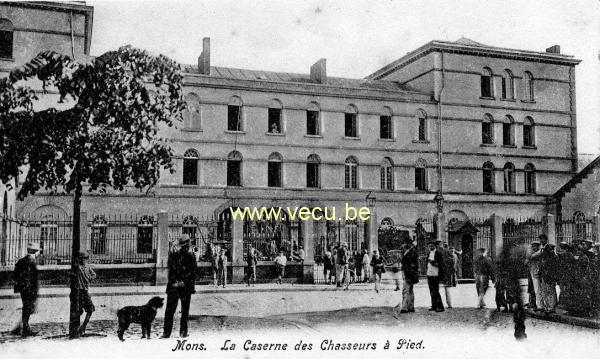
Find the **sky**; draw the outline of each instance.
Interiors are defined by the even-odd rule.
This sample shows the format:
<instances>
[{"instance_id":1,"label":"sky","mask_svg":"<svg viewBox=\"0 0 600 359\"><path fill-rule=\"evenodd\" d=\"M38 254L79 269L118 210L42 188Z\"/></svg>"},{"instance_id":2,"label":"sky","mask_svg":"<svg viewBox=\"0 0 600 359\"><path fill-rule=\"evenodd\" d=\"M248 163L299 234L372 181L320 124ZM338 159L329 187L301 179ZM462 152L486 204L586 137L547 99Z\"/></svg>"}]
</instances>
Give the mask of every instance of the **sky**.
<instances>
[{"instance_id":1,"label":"sky","mask_svg":"<svg viewBox=\"0 0 600 359\"><path fill-rule=\"evenodd\" d=\"M362 78L431 40L454 41L464 36L487 45L543 52L548 47L559 43L562 52L584 61L576 67L578 143L580 153L600 153L600 0L466 1L351 0L341 1L301 0L206 1L173 0L169 1L129 0L114 1L102 0L88 1L94 9L91 55L98 55L127 44L164 54L181 63L196 64L201 51L203 37L211 37L211 65L273 71L308 73L310 66L320 58L326 58L328 75L341 77Z\"/></svg>"}]
</instances>

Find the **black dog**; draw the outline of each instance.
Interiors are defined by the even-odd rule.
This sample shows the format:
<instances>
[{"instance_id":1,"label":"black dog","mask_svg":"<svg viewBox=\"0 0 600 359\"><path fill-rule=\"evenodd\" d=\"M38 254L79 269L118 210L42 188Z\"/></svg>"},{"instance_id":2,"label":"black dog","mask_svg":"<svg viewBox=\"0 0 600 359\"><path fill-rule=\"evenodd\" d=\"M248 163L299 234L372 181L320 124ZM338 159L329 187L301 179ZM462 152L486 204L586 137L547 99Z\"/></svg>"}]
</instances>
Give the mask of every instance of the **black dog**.
<instances>
[{"instance_id":1,"label":"black dog","mask_svg":"<svg viewBox=\"0 0 600 359\"><path fill-rule=\"evenodd\" d=\"M142 332L142 338L150 339L151 325L157 314L157 309L162 307L165 299L158 297L153 297L146 305L140 306L127 306L118 310L118 318L119 328L117 333L120 340L124 342L123 335L131 323L141 324Z\"/></svg>"}]
</instances>

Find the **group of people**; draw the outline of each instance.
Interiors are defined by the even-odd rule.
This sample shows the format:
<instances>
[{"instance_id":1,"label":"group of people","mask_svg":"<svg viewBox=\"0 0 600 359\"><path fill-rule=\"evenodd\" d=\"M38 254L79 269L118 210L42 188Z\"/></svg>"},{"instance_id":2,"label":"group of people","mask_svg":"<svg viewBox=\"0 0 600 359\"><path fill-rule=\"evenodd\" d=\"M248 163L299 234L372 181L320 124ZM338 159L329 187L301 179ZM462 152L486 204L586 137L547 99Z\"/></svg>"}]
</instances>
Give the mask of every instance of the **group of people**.
<instances>
[{"instance_id":1,"label":"group of people","mask_svg":"<svg viewBox=\"0 0 600 359\"><path fill-rule=\"evenodd\" d=\"M36 310L38 295L39 283L37 263L37 257L40 252L40 246L36 243L29 243L27 247L27 254L16 262L13 274L14 292L20 294L22 305L22 314L21 321L17 327L12 330L13 334L19 334L23 337L33 336L38 334L31 330L29 323L30 317ZM70 297L71 303L76 303L76 307L71 308L72 313L81 316L85 311L86 315L82 324L76 329L77 333L70 333L71 336L80 336L85 334L86 328L95 309L94 305L89 292L89 286L92 280L96 279L96 273L86 263L89 257L88 251L80 251L78 255L79 260L76 273L70 273L73 287L76 291L72 291Z\"/></svg>"},{"instance_id":2,"label":"group of people","mask_svg":"<svg viewBox=\"0 0 600 359\"><path fill-rule=\"evenodd\" d=\"M323 266L323 273L327 284L331 284L335 283L337 287L342 287L343 283L355 281L360 281L367 282L370 277L371 260L366 249L359 251L350 252L346 242L343 242L332 248L328 248L321 259Z\"/></svg>"},{"instance_id":3,"label":"group of people","mask_svg":"<svg viewBox=\"0 0 600 359\"><path fill-rule=\"evenodd\" d=\"M589 316L600 311L600 245L595 246L591 240L576 240L571 243L561 242L557 247L549 243L546 235L540 235L539 240L531 243L527 253L528 284L529 299L528 308L539 312L554 313L558 304L570 314L580 316ZM557 285L559 289L560 296L557 295Z\"/></svg>"}]
</instances>

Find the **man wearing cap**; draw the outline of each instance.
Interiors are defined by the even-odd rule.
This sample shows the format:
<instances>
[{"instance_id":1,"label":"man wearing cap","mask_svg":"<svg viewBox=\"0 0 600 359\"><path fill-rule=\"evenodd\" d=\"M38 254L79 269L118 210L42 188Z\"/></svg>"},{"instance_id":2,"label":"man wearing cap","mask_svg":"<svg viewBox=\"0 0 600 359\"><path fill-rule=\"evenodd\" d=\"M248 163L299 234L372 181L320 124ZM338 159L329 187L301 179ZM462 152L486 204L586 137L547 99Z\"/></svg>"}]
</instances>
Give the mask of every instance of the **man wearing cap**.
<instances>
[{"instance_id":1,"label":"man wearing cap","mask_svg":"<svg viewBox=\"0 0 600 359\"><path fill-rule=\"evenodd\" d=\"M492 261L489 257L486 256L486 248L479 248L478 251L479 254L474 261L474 270L476 278L476 288L478 295L478 307L481 309L485 308L486 306L484 299L486 293L489 286L489 281L491 278L494 282L494 269Z\"/></svg>"},{"instance_id":2,"label":"man wearing cap","mask_svg":"<svg viewBox=\"0 0 600 359\"><path fill-rule=\"evenodd\" d=\"M419 280L419 257L415 246L412 241L408 240L404 247L403 253L401 261L404 280L402 290L402 296L401 313L414 312L414 294L413 287Z\"/></svg>"},{"instance_id":3,"label":"man wearing cap","mask_svg":"<svg viewBox=\"0 0 600 359\"><path fill-rule=\"evenodd\" d=\"M529 274L531 279L531 283L533 288L529 288L530 295L530 299L529 308L537 311L542 310L543 305L542 304L541 290L540 279L540 266L541 254L540 241L533 241L531 244L526 257L526 263L529 269ZM532 301L531 295L532 293L535 299Z\"/></svg>"},{"instance_id":4,"label":"man wearing cap","mask_svg":"<svg viewBox=\"0 0 600 359\"><path fill-rule=\"evenodd\" d=\"M342 280L349 280L348 275L348 256L347 243L343 242L339 248L337 252L336 261L336 287L342 287Z\"/></svg>"},{"instance_id":5,"label":"man wearing cap","mask_svg":"<svg viewBox=\"0 0 600 359\"><path fill-rule=\"evenodd\" d=\"M15 293L20 293L22 302L22 328L21 335L24 337L35 335L37 333L32 332L29 326L29 321L30 315L34 312L38 293L38 274L36 262L36 256L39 251L39 245L36 243L29 243L27 247L27 255L16 262L13 275L14 287Z\"/></svg>"},{"instance_id":6,"label":"man wearing cap","mask_svg":"<svg viewBox=\"0 0 600 359\"><path fill-rule=\"evenodd\" d=\"M440 240L436 241L437 246L437 250L441 253L444 259L445 266L444 275L441 281L443 282L447 307L448 308L452 308L451 292L451 288L456 286L456 280L455 269L454 256L452 252L448 249L448 244Z\"/></svg>"},{"instance_id":7,"label":"man wearing cap","mask_svg":"<svg viewBox=\"0 0 600 359\"><path fill-rule=\"evenodd\" d=\"M171 334L173 323L173 318L179 301L181 301L180 337L188 337L188 328L187 323L188 319L191 296L195 291L195 282L197 270L197 265L195 255L189 251L190 240L188 236L184 234L179 241L180 250L169 255L168 264L168 281L166 290L167 296L167 300L165 312L164 327L162 338L169 338Z\"/></svg>"},{"instance_id":8,"label":"man wearing cap","mask_svg":"<svg viewBox=\"0 0 600 359\"><path fill-rule=\"evenodd\" d=\"M427 271L428 287L429 287L432 305L429 311L443 312L444 308L440 293L439 292L439 287L440 279L444 277L445 264L443 256L437 249L435 240L428 243L430 252L429 252L427 264Z\"/></svg>"},{"instance_id":9,"label":"man wearing cap","mask_svg":"<svg viewBox=\"0 0 600 359\"><path fill-rule=\"evenodd\" d=\"M81 336L85 334L85 330L93 312L95 311L95 307L91 299L89 292L89 288L90 282L96 278L96 274L90 267L86 265L86 261L89 257L88 251L83 250L79 252L79 262L78 271L75 283L76 283L78 296L78 304L77 313L81 316L85 310L86 315L83 322L78 330L79 335ZM73 297L71 297L71 302L74 302Z\"/></svg>"}]
</instances>

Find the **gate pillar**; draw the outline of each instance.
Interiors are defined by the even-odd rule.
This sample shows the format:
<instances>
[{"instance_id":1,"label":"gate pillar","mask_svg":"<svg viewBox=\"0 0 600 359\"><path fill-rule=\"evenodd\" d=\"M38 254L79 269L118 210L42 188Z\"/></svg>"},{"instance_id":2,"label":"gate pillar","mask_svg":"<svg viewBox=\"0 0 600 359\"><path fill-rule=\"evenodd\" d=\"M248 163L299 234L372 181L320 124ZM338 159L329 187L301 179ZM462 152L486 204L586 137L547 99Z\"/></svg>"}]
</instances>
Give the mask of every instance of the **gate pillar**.
<instances>
[{"instance_id":1,"label":"gate pillar","mask_svg":"<svg viewBox=\"0 0 600 359\"><path fill-rule=\"evenodd\" d=\"M244 256L243 233L243 220L238 218L232 218L232 246L231 261L232 273L230 283L239 283L243 282L244 278L244 268L245 268L243 256Z\"/></svg>"},{"instance_id":2,"label":"gate pillar","mask_svg":"<svg viewBox=\"0 0 600 359\"><path fill-rule=\"evenodd\" d=\"M310 283L314 283L314 261L315 247L313 220L311 215L307 220L299 222L303 228L302 232L304 236L304 244L305 258L303 264L303 277L302 282L305 284Z\"/></svg>"}]
</instances>

